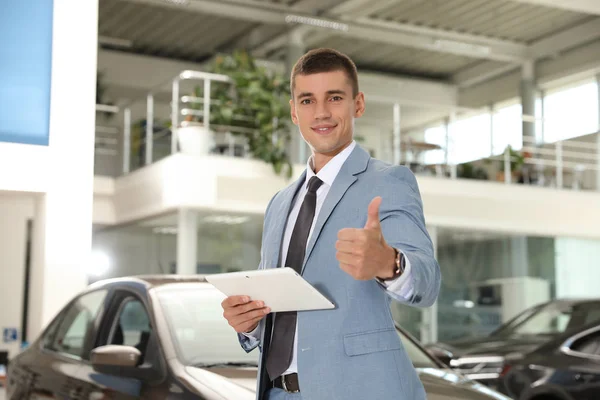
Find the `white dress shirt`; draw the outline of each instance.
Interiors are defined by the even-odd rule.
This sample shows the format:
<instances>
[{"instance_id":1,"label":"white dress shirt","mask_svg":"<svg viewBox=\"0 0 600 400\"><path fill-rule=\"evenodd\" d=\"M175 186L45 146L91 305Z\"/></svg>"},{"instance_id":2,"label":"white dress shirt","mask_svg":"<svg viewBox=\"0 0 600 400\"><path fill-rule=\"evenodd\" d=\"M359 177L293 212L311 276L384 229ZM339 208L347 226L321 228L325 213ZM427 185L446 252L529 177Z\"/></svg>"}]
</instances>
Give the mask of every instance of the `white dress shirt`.
<instances>
[{"instance_id":1,"label":"white dress shirt","mask_svg":"<svg viewBox=\"0 0 600 400\"><path fill-rule=\"evenodd\" d=\"M317 191L316 209L315 214L309 234L307 245L312 235L317 218L327 195L343 165L356 146L356 142L353 141L349 146L332 159L316 174L314 172L313 159L312 155L307 162L307 171L304 185L300 189L294 201L293 207L289 215L286 228L283 239L281 258L282 265L285 265L289 245L294 227L303 201L308 189L308 183L311 178L316 175L323 183ZM383 282L387 290L394 291L408 300L412 295L412 286L406 282L411 282L410 277L410 261L405 257L405 269L403 274L395 280ZM296 324L296 334L294 340L293 356L290 366L283 375L297 373L297 336L298 328ZM252 331L243 335L260 341L258 327ZM365 208L365 217L368 211Z\"/></svg>"}]
</instances>

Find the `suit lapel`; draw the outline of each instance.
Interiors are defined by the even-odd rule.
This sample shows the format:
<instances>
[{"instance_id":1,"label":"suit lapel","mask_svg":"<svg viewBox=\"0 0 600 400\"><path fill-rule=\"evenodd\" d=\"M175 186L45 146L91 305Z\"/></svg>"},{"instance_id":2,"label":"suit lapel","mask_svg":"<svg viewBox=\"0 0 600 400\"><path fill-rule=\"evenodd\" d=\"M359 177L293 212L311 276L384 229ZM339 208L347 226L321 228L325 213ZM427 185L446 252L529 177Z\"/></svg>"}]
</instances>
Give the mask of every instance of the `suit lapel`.
<instances>
[{"instance_id":1,"label":"suit lapel","mask_svg":"<svg viewBox=\"0 0 600 400\"><path fill-rule=\"evenodd\" d=\"M346 192L358 178L355 176L365 171L368 165L370 155L363 149L357 145L344 164L337 175L320 211L312 234L310 238L304 259L302 273L324 226L331 214Z\"/></svg>"},{"instance_id":2,"label":"suit lapel","mask_svg":"<svg viewBox=\"0 0 600 400\"><path fill-rule=\"evenodd\" d=\"M292 207L295 196L301 186L305 182L306 176L306 171L304 171L298 180L293 184L289 186L280 193L280 197L277 202L277 206L274 210L273 219L274 222L270 225L273 230L273 238L271 242L272 244L269 250L270 254L269 260L277 260L277 266L265 266L268 268L279 267L281 263L281 253L284 233L287 225L288 217Z\"/></svg>"}]
</instances>

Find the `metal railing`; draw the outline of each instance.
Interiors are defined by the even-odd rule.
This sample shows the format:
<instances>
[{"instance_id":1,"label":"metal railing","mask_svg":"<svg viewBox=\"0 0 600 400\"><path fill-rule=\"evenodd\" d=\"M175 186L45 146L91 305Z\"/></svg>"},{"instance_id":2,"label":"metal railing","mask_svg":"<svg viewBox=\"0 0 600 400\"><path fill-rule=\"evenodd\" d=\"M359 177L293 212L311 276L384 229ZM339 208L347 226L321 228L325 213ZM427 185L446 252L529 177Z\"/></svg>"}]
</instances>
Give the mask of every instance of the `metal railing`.
<instances>
[{"instance_id":1,"label":"metal railing","mask_svg":"<svg viewBox=\"0 0 600 400\"><path fill-rule=\"evenodd\" d=\"M132 111L143 99L136 99L129 103L125 109L125 121L123 155L123 173L127 173L136 168L151 164L156 161L171 154L181 151L178 135L178 128L190 123L185 119L193 119L195 124L211 132L215 140L215 146L212 150L211 154L221 154L236 157L247 157L248 151L247 139L235 135L231 132L248 133L254 132L241 126L211 125L211 113L220 102L210 97L215 82L229 84L233 84L231 78L225 75L216 74L199 71L184 70L172 79L151 89L145 97L145 112L142 119L132 125ZM195 81L202 81L202 97L194 96L194 89L185 90L184 85ZM142 137L132 138L132 128L137 133L141 133ZM160 97L164 98L162 104L156 99ZM165 101L166 94L170 97L170 101ZM144 126L139 126L141 120ZM194 107L199 104L202 108ZM168 103L168 112L165 109ZM162 113L157 109L162 108ZM132 156L138 159L132 160Z\"/></svg>"},{"instance_id":2,"label":"metal railing","mask_svg":"<svg viewBox=\"0 0 600 400\"><path fill-rule=\"evenodd\" d=\"M151 89L145 96L119 107L103 105L97 105L96 110L103 113L122 114L123 125L122 132L123 141L119 143L119 129L113 126L96 126L96 153L118 157L120 143L122 158L122 173L126 174L134 169L142 167L181 150L178 139L178 129L187 124L189 119L194 119L193 123L203 127L214 136L215 146L210 153L238 157L248 157L248 144L243 134L234 136L234 132L248 134L254 131L240 126L224 126L211 124L211 112L220 105L219 101L210 97L215 83L233 85L231 78L225 75L189 70L185 70L173 78ZM481 165L497 177L489 179L511 184L517 183L580 190L600 190L600 134L596 134L596 140L584 141L580 138L563 140L552 143L539 143L533 138L524 137L524 148L512 153L507 148L505 153L470 162ZM439 164L424 164L412 159L403 161L417 174L424 173L435 176L456 179L462 178L459 170L463 165L447 161ZM394 131L392 151L396 164L401 156L398 132ZM131 116L136 107L142 109L142 118L133 125ZM453 154L446 150L445 160L454 160ZM520 176L515 175L515 162L520 164ZM240 115L233 119L244 120ZM195 85L192 90L185 85ZM137 137L131 137L134 129Z\"/></svg>"},{"instance_id":3,"label":"metal railing","mask_svg":"<svg viewBox=\"0 0 600 400\"><path fill-rule=\"evenodd\" d=\"M600 191L600 133L594 133L580 137L562 140L552 143L539 143L533 138L523 138L524 146L517 150L511 150L508 146L503 153L467 162L423 163L418 160L409 160L402 162L413 170L417 175L426 175L451 179L460 179L466 177L461 173L466 165L484 172L486 178L470 176L466 178L499 181L507 184L523 184L564 189ZM448 161L456 158L450 151L447 156Z\"/></svg>"}]
</instances>

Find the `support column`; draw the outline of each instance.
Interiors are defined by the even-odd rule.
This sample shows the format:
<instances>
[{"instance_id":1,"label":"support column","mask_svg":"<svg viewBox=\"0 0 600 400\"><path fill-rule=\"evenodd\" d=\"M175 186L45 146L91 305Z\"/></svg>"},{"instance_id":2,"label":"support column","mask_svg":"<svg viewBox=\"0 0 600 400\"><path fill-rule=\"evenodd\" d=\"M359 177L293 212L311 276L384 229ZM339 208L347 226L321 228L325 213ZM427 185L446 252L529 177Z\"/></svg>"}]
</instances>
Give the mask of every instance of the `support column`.
<instances>
[{"instance_id":1,"label":"support column","mask_svg":"<svg viewBox=\"0 0 600 400\"><path fill-rule=\"evenodd\" d=\"M286 72L288 77L289 77L296 62L305 54L306 50L302 34L292 31L289 35L289 39L286 55ZM294 125L292 128L292 139L290 145L290 155L292 163L305 164L311 152L309 147L302 137L298 129Z\"/></svg>"},{"instance_id":2,"label":"support column","mask_svg":"<svg viewBox=\"0 0 600 400\"><path fill-rule=\"evenodd\" d=\"M438 340L438 303L437 301L430 307L422 310L421 340L421 342L425 344L436 343ZM438 252L438 230L436 226L432 226L427 228L433 244L434 256L437 260Z\"/></svg>"},{"instance_id":3,"label":"support column","mask_svg":"<svg viewBox=\"0 0 600 400\"><path fill-rule=\"evenodd\" d=\"M597 159L596 180L596 190L600 192L600 73L596 77L597 84L598 110L598 121L597 126L598 128L596 138L596 155Z\"/></svg>"},{"instance_id":4,"label":"support column","mask_svg":"<svg viewBox=\"0 0 600 400\"><path fill-rule=\"evenodd\" d=\"M198 237L197 214L196 210L181 208L178 212L177 250L177 260L176 273L180 275L192 275L197 274L197 253Z\"/></svg>"},{"instance_id":5,"label":"support column","mask_svg":"<svg viewBox=\"0 0 600 400\"><path fill-rule=\"evenodd\" d=\"M393 108L393 164L398 166L401 162L402 147L401 144L401 108L400 104L396 103Z\"/></svg>"},{"instance_id":6,"label":"support column","mask_svg":"<svg viewBox=\"0 0 600 400\"><path fill-rule=\"evenodd\" d=\"M32 248L31 278L29 291L28 340L34 340L45 326L72 297L86 287L88 281L86 269L91 258L94 160L95 116L95 89L97 62L97 42L98 0L66 0L53 2L53 18L51 81L48 164L39 167L49 170L48 176L47 191L36 199ZM78 55L73 58L74 50Z\"/></svg>"},{"instance_id":7,"label":"support column","mask_svg":"<svg viewBox=\"0 0 600 400\"><path fill-rule=\"evenodd\" d=\"M537 144L536 140L535 117L535 111L536 89L534 65L534 61L528 61L523 64L520 91L522 110L522 120L523 146L533 146Z\"/></svg>"}]
</instances>

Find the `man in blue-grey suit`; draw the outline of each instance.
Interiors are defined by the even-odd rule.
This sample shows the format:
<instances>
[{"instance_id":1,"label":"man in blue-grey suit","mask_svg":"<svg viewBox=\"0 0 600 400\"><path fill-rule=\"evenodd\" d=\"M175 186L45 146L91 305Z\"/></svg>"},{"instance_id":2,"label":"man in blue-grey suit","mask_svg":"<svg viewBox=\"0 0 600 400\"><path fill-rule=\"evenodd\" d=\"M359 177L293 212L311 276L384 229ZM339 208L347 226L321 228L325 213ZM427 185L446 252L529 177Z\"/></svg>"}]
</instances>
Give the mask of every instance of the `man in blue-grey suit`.
<instances>
[{"instance_id":1,"label":"man in blue-grey suit","mask_svg":"<svg viewBox=\"0 0 600 400\"><path fill-rule=\"evenodd\" d=\"M365 96L359 91L356 66L346 55L330 49L318 49L306 53L294 66L291 78L291 116L312 151L306 170L298 180L274 196L266 209L259 268L292 267L336 305L335 309L282 313L273 313L259 300L235 295L222 302L225 317L238 334L242 347L248 352L259 346L261 352L257 392L257 400L421 400L427 398L424 389L395 329L390 307L391 298L414 307L428 307L436 301L440 285L440 271L425 224L422 203L416 179L407 168L386 164L373 158L353 140L355 119L365 112Z\"/></svg>"}]
</instances>

